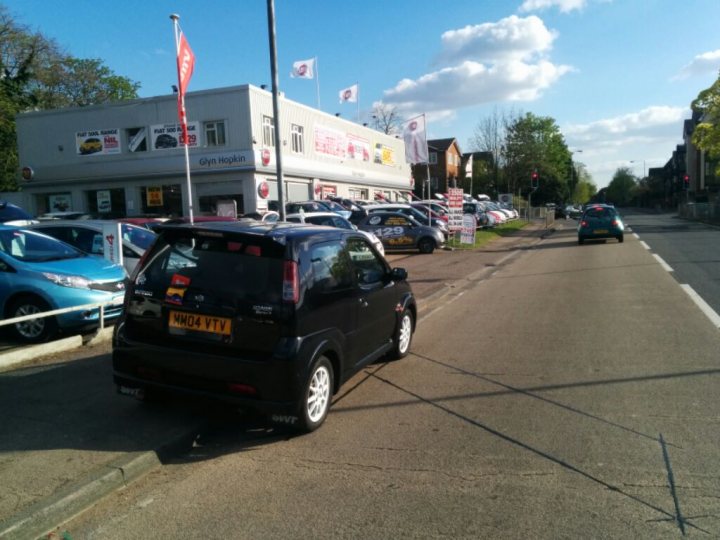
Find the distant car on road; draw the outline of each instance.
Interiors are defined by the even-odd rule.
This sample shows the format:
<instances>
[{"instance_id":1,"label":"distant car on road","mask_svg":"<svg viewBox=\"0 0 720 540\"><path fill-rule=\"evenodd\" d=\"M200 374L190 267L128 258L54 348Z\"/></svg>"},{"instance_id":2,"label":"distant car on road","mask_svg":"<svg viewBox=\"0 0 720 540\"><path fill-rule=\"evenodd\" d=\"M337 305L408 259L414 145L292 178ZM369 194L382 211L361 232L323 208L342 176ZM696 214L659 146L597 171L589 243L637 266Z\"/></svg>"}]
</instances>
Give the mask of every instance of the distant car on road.
<instances>
[{"instance_id":1,"label":"distant car on road","mask_svg":"<svg viewBox=\"0 0 720 540\"><path fill-rule=\"evenodd\" d=\"M72 246L39 232L0 224L0 315L5 319L37 314L41 312L99 303L106 304L103 317L108 320L118 317L121 313L124 296L126 275L124 269L101 258L89 256ZM51 338L60 330L76 329L81 330L97 327L99 319L99 308L89 308L53 316L31 319L13 324L10 328L19 340L29 343L43 342Z\"/></svg>"},{"instance_id":2,"label":"distant car on road","mask_svg":"<svg viewBox=\"0 0 720 540\"><path fill-rule=\"evenodd\" d=\"M621 244L624 240L624 224L617 210L612 206L601 204L596 204L588 207L583 214L578 225L578 243L581 245L587 240L601 239L606 238L616 238Z\"/></svg>"}]
</instances>

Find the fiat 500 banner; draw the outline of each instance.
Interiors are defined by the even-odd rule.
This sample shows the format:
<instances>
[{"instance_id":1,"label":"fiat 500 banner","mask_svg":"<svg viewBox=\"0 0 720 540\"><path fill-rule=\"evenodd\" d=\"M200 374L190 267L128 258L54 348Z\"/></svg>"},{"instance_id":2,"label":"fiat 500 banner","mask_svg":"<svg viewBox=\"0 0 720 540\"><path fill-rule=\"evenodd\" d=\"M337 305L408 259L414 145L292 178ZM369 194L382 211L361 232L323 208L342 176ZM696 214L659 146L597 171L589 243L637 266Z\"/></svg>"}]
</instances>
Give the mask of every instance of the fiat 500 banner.
<instances>
[{"instance_id":1,"label":"fiat 500 banner","mask_svg":"<svg viewBox=\"0 0 720 540\"><path fill-rule=\"evenodd\" d=\"M79 155L89 155L98 154L102 155L113 154L118 154L121 152L120 143L119 129L105 129L76 132L76 150Z\"/></svg>"},{"instance_id":2,"label":"fiat 500 banner","mask_svg":"<svg viewBox=\"0 0 720 540\"><path fill-rule=\"evenodd\" d=\"M175 148L183 146L182 135L182 125L178 123L166 124L150 126L151 146L151 150L159 150ZM199 147L199 122L189 122L187 127L188 131L188 147Z\"/></svg>"}]
</instances>

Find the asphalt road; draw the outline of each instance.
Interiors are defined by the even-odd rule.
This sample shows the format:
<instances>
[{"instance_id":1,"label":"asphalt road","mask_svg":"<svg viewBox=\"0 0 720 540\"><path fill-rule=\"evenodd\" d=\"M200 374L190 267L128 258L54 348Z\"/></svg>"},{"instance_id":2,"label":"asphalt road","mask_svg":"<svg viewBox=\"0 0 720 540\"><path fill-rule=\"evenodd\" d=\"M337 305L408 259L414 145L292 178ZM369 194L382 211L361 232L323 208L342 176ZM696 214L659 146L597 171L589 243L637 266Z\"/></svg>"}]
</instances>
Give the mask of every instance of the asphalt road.
<instances>
[{"instance_id":1,"label":"asphalt road","mask_svg":"<svg viewBox=\"0 0 720 540\"><path fill-rule=\"evenodd\" d=\"M335 400L326 424L311 436L295 437L221 415L195 442L192 451L127 487L60 528L75 538L400 538L667 538L720 536L720 402L718 392L720 333L640 241L628 234L623 245L611 240L578 246L573 229L561 230L534 248L498 260L423 314L410 356L402 361L373 365L351 380Z\"/></svg>"},{"instance_id":2,"label":"asphalt road","mask_svg":"<svg viewBox=\"0 0 720 540\"><path fill-rule=\"evenodd\" d=\"M625 217L632 223L632 229L649 247L652 252L658 255L672 268L674 277L679 283L688 285L708 303L716 313L720 313L720 227L679 219L675 213L655 214L646 214L635 212L628 212Z\"/></svg>"}]
</instances>

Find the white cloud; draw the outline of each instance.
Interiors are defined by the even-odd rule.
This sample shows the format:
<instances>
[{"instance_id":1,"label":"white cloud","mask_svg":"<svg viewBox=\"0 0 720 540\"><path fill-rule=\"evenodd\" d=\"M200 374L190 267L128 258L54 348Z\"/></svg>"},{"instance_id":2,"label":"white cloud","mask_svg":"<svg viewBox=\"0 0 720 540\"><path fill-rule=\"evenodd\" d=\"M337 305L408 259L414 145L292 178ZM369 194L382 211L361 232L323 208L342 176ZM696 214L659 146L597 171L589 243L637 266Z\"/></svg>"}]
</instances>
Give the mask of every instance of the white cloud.
<instances>
[{"instance_id":1,"label":"white cloud","mask_svg":"<svg viewBox=\"0 0 720 540\"><path fill-rule=\"evenodd\" d=\"M637 112L611 118L599 120L588 124L578 124L568 126L562 130L568 137L581 138L585 140L593 140L604 139L609 136L626 138L636 136L647 136L647 134L657 133L665 128L676 129L678 139L681 134L683 120L688 114L688 109L683 107L657 106L651 106Z\"/></svg>"},{"instance_id":2,"label":"white cloud","mask_svg":"<svg viewBox=\"0 0 720 540\"><path fill-rule=\"evenodd\" d=\"M440 55L440 60L452 64L468 60L483 62L491 62L530 59L551 49L553 41L557 38L557 33L549 30L540 18L533 16L522 18L514 15L493 23L485 23L448 31L443 33L441 37L443 50Z\"/></svg>"},{"instance_id":3,"label":"white cloud","mask_svg":"<svg viewBox=\"0 0 720 540\"><path fill-rule=\"evenodd\" d=\"M498 101L531 101L537 99L543 90L550 86L571 69L569 66L558 66L546 61L530 64L520 61L503 62L489 67L477 62L466 61L455 67L449 67L424 75L417 80L403 79L395 87L384 92L383 102L394 105L404 111L444 111Z\"/></svg>"},{"instance_id":4,"label":"white cloud","mask_svg":"<svg viewBox=\"0 0 720 540\"><path fill-rule=\"evenodd\" d=\"M672 80L685 79L694 75L699 75L716 72L720 69L720 49L703 53L695 56L693 60L682 68L680 72Z\"/></svg>"},{"instance_id":5,"label":"white cloud","mask_svg":"<svg viewBox=\"0 0 720 540\"><path fill-rule=\"evenodd\" d=\"M653 167L662 166L671 156L677 145L682 143L682 131L684 119L690 116L690 110L684 107L658 106L651 106L636 112L630 113L585 124L568 125L560 128L571 148L582 149L582 153L575 154L576 160L584 162L598 187L602 187L608 184L618 167L631 167L639 177Z\"/></svg>"},{"instance_id":6,"label":"white cloud","mask_svg":"<svg viewBox=\"0 0 720 540\"><path fill-rule=\"evenodd\" d=\"M533 16L523 18L513 15L497 22L466 26L460 29L447 31L441 35L442 50L437 59L446 66L414 79L402 79L394 87L384 92L383 102L395 106L404 114L424 112L446 117L458 109L491 102L518 101L531 101L539 98L543 91L558 81L563 75L572 70L570 66L553 64L547 57L557 34L547 28L540 18Z\"/></svg>"},{"instance_id":7,"label":"white cloud","mask_svg":"<svg viewBox=\"0 0 720 540\"><path fill-rule=\"evenodd\" d=\"M542 10L554 7L559 7L560 12L567 13L576 10L582 10L586 5L588 0L525 0L522 4L519 9L521 12L525 12Z\"/></svg>"}]
</instances>

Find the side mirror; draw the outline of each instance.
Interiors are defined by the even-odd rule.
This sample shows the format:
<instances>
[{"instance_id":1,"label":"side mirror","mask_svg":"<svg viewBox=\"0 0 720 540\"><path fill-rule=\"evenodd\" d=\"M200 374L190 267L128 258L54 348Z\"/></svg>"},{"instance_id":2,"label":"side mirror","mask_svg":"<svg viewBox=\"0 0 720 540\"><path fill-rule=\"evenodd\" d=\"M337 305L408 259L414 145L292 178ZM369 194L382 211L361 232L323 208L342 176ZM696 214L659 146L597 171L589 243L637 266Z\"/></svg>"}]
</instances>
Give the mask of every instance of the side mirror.
<instances>
[{"instance_id":1,"label":"side mirror","mask_svg":"<svg viewBox=\"0 0 720 540\"><path fill-rule=\"evenodd\" d=\"M407 269L398 267L396 268L392 268L391 273L391 278L395 281L403 281L407 279L408 275Z\"/></svg>"}]
</instances>

